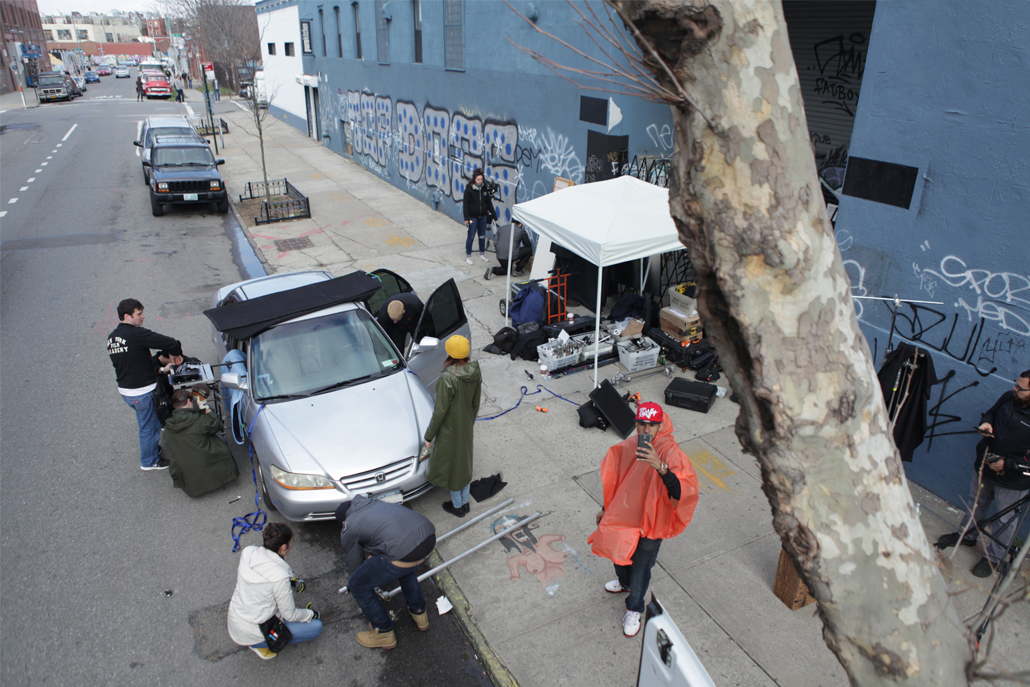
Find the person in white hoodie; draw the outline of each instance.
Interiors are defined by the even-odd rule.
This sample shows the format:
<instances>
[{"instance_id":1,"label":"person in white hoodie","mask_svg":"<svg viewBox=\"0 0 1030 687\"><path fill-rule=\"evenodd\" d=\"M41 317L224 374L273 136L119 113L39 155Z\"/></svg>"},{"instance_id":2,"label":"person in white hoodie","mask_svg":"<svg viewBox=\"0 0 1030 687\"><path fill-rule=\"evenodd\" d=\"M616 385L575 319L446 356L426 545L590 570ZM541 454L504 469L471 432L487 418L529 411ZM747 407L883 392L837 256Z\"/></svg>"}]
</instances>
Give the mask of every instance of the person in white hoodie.
<instances>
[{"instance_id":1,"label":"person in white hoodie","mask_svg":"<svg viewBox=\"0 0 1030 687\"><path fill-rule=\"evenodd\" d=\"M263 659L273 659L277 654L269 650L259 625L276 615L284 622L292 635L291 643L310 641L322 633L322 624L315 610L296 608L291 585L293 571L283 559L290 549L292 529L283 523L269 523L263 530L263 547L251 546L243 550L239 564L237 584L229 606L227 623L229 635L236 644L248 647Z\"/></svg>"}]
</instances>

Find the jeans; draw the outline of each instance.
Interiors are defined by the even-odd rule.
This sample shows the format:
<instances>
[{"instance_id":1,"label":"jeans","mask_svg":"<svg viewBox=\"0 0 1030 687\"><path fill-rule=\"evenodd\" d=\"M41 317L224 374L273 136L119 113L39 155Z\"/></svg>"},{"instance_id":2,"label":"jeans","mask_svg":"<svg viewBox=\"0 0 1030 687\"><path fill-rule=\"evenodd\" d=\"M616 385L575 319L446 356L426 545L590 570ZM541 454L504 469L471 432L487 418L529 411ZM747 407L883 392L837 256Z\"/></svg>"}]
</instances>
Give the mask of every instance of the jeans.
<instances>
[{"instance_id":1,"label":"jeans","mask_svg":"<svg viewBox=\"0 0 1030 687\"><path fill-rule=\"evenodd\" d=\"M382 588L394 580L399 581L403 596L408 609L415 614L423 613L426 607L417 578L417 566L406 568L395 566L385 556L379 555L366 559L348 579L348 588L359 607L372 626L383 632L393 631L394 625L381 601L374 591L376 587Z\"/></svg>"},{"instance_id":2,"label":"jeans","mask_svg":"<svg viewBox=\"0 0 1030 687\"><path fill-rule=\"evenodd\" d=\"M322 622L316 618L308 622L298 622L284 621L292 636L289 643L299 643L309 641L315 639L321 634L323 627ZM255 648L267 648L267 642L262 642L251 646Z\"/></svg>"},{"instance_id":3,"label":"jeans","mask_svg":"<svg viewBox=\"0 0 1030 687\"><path fill-rule=\"evenodd\" d=\"M470 495L470 483L460 490L455 491L451 490L449 491L451 499L452 506L457 509L462 507L468 503Z\"/></svg>"},{"instance_id":4,"label":"jeans","mask_svg":"<svg viewBox=\"0 0 1030 687\"><path fill-rule=\"evenodd\" d=\"M1026 495L1026 491L1018 491L999 486L987 475L981 483L979 474L974 473L970 489L969 502L976 502L972 514L973 521L983 518L994 501L999 511L1008 507ZM1018 513L1011 511L991 524L992 537L1004 543L1000 544L992 539L986 550L986 556L995 567L1004 559L1006 551L1016 533L1013 524L1018 518ZM964 528L970 517L968 511L963 518L960 529ZM983 468L985 473L992 470L985 464Z\"/></svg>"},{"instance_id":5,"label":"jeans","mask_svg":"<svg viewBox=\"0 0 1030 687\"><path fill-rule=\"evenodd\" d=\"M468 227L468 231L466 243L466 255L471 256L473 237L478 235L479 254L484 254L485 250L485 234L488 224L488 217L484 217L472 218Z\"/></svg>"},{"instance_id":6,"label":"jeans","mask_svg":"<svg viewBox=\"0 0 1030 687\"><path fill-rule=\"evenodd\" d=\"M662 540L641 537L638 542L637 547L631 559L632 564L628 566L614 565L620 585L624 588L630 590L626 603L627 610L642 613L645 609L645 597L651 578L651 570L656 563L659 550Z\"/></svg>"},{"instance_id":7,"label":"jeans","mask_svg":"<svg viewBox=\"0 0 1030 687\"><path fill-rule=\"evenodd\" d=\"M139 429L139 440L141 456L141 466L149 467L158 463L159 458L158 454L160 433L160 424L154 408L154 392L152 391L140 396L122 396L124 401L135 410Z\"/></svg>"}]
</instances>

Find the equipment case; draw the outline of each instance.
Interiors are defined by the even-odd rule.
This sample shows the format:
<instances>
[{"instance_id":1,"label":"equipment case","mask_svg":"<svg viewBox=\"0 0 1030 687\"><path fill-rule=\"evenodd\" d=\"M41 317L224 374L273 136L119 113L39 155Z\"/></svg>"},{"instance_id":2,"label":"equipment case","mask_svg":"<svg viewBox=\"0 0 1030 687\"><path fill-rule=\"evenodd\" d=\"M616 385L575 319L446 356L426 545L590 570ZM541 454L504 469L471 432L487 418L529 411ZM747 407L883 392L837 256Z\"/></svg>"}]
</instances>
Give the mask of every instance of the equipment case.
<instances>
[{"instance_id":1,"label":"equipment case","mask_svg":"<svg viewBox=\"0 0 1030 687\"><path fill-rule=\"evenodd\" d=\"M676 377L666 388L664 394L666 404L707 414L715 401L717 389L716 385Z\"/></svg>"}]
</instances>

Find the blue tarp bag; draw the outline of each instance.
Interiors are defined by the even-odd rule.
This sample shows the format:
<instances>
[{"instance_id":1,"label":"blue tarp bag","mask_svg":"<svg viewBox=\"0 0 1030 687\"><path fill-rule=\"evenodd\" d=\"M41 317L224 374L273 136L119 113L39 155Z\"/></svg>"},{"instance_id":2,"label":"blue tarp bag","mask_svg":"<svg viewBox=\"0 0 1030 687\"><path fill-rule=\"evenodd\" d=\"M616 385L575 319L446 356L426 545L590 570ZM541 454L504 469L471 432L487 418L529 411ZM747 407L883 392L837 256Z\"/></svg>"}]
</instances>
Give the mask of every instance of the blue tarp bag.
<instances>
[{"instance_id":1,"label":"blue tarp bag","mask_svg":"<svg viewBox=\"0 0 1030 687\"><path fill-rule=\"evenodd\" d=\"M538 323L542 320L545 302L544 295L536 288L532 286L526 286L521 289L512 302L510 308L510 315L514 327L529 322L534 322Z\"/></svg>"}]
</instances>

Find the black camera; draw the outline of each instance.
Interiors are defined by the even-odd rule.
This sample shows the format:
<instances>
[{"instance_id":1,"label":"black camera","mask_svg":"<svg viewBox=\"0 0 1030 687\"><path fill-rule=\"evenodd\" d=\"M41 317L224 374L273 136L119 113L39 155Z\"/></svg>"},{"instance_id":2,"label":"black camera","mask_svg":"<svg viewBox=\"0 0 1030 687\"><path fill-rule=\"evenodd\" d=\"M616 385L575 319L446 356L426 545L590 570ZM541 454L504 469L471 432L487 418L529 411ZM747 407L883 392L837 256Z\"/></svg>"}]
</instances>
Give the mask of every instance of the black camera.
<instances>
[{"instance_id":1,"label":"black camera","mask_svg":"<svg viewBox=\"0 0 1030 687\"><path fill-rule=\"evenodd\" d=\"M491 197L495 196L499 190L499 185L496 183L485 179L483 187L483 192L486 196Z\"/></svg>"}]
</instances>

